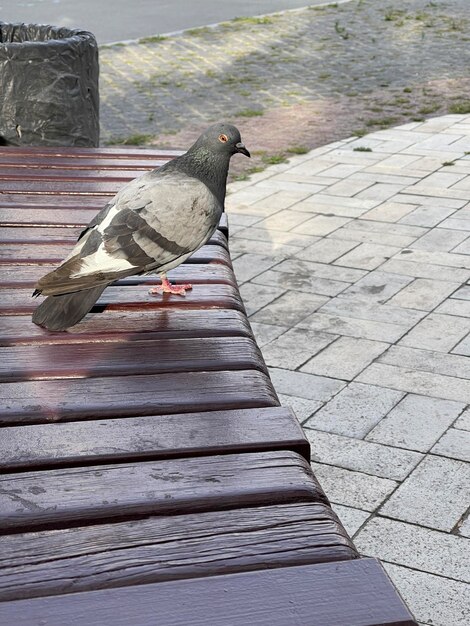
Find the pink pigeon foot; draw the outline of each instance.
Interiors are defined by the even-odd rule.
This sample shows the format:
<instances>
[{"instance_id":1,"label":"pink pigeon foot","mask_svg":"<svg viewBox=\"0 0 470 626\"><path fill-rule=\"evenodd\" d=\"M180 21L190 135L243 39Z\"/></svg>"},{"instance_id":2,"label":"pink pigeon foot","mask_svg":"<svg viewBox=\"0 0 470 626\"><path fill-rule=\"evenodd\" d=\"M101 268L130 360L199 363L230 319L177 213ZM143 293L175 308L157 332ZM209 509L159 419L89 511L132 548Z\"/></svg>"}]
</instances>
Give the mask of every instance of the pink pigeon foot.
<instances>
[{"instance_id":1,"label":"pink pigeon foot","mask_svg":"<svg viewBox=\"0 0 470 626\"><path fill-rule=\"evenodd\" d=\"M190 284L172 285L167 278L163 273L161 276L162 284L153 288L149 289L149 295L156 295L160 294L167 293L178 295L185 295L186 291L192 289L192 285Z\"/></svg>"}]
</instances>

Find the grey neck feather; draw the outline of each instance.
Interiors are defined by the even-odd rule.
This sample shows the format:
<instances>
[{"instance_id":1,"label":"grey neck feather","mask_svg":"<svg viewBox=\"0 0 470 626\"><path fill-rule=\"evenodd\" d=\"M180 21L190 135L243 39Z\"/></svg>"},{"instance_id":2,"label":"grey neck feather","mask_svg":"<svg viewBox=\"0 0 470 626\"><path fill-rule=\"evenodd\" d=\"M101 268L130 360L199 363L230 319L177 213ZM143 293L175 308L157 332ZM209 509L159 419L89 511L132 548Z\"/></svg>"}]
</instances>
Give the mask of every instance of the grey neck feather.
<instances>
[{"instance_id":1,"label":"grey neck feather","mask_svg":"<svg viewBox=\"0 0 470 626\"><path fill-rule=\"evenodd\" d=\"M183 155L174 159L166 164L159 170L160 172L176 170L197 178L207 186L223 206L226 193L226 184L231 154L221 153L217 154L203 146L195 144Z\"/></svg>"}]
</instances>

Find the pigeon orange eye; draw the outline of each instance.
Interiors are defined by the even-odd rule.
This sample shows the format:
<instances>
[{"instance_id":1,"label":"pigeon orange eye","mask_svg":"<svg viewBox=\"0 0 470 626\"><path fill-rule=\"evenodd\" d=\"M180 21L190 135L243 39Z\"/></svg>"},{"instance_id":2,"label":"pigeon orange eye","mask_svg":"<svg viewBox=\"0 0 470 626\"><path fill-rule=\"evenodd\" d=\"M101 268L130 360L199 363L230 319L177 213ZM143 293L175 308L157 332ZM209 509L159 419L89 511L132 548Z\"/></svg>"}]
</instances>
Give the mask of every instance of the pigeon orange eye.
<instances>
[{"instance_id":1,"label":"pigeon orange eye","mask_svg":"<svg viewBox=\"0 0 470 626\"><path fill-rule=\"evenodd\" d=\"M220 134L218 138L222 143L226 143L228 140L228 139L227 135L223 134Z\"/></svg>"}]
</instances>

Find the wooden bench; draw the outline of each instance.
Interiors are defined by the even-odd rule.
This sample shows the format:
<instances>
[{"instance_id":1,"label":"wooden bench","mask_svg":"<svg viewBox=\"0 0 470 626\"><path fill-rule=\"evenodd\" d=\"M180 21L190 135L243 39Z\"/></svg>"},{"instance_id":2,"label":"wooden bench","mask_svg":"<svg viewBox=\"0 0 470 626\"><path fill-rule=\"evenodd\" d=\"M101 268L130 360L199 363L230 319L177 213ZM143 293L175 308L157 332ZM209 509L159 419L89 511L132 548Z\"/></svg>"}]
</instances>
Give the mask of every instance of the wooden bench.
<instances>
[{"instance_id":1,"label":"wooden bench","mask_svg":"<svg viewBox=\"0 0 470 626\"><path fill-rule=\"evenodd\" d=\"M171 274L171 279L195 284L186 296L149 297L146 285L158 282L157 277L128 278L105 290L92 315L66 333L50 333L30 323L36 301L30 297L35 280L64 257L80 230L119 187L143 171L158 166L177 153L169 151L86 149L0 149L1 272L0 333L0 470L0 623L4 626L210 625L408 626L415 623L376 559L360 558L311 471L309 445L291 410L281 407L246 317L231 265L226 219L209 243Z\"/></svg>"}]
</instances>

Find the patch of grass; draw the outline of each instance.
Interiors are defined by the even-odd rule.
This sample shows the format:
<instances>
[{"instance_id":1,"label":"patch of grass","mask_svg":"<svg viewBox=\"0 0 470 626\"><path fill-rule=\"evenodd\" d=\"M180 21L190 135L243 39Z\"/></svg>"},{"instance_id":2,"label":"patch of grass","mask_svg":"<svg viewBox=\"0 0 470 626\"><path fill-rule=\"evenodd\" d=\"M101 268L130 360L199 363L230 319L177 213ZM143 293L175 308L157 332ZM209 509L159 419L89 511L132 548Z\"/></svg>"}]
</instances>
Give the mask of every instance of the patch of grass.
<instances>
[{"instance_id":1,"label":"patch of grass","mask_svg":"<svg viewBox=\"0 0 470 626\"><path fill-rule=\"evenodd\" d=\"M412 93L412 91L413 91L411 87L405 87L403 90L404 93Z\"/></svg>"},{"instance_id":2,"label":"patch of grass","mask_svg":"<svg viewBox=\"0 0 470 626\"><path fill-rule=\"evenodd\" d=\"M451 166L455 165L455 161L446 161L442 163L442 166Z\"/></svg>"},{"instance_id":3,"label":"patch of grass","mask_svg":"<svg viewBox=\"0 0 470 626\"><path fill-rule=\"evenodd\" d=\"M449 108L449 112L455 114L466 114L470 113L470 100L461 100L463 101L456 102L450 105Z\"/></svg>"},{"instance_id":4,"label":"patch of grass","mask_svg":"<svg viewBox=\"0 0 470 626\"><path fill-rule=\"evenodd\" d=\"M254 25L271 24L274 22L274 16L266 16L254 17L242 16L240 17L235 17L232 21L233 23L252 24Z\"/></svg>"},{"instance_id":5,"label":"patch of grass","mask_svg":"<svg viewBox=\"0 0 470 626\"><path fill-rule=\"evenodd\" d=\"M261 116L265 113L261 110L257 109L251 109L247 108L236 113L237 116L244 117L252 117Z\"/></svg>"},{"instance_id":6,"label":"patch of grass","mask_svg":"<svg viewBox=\"0 0 470 626\"><path fill-rule=\"evenodd\" d=\"M137 43L143 44L156 43L163 41L167 39L167 37L160 35L153 35L155 36L151 36L140 38Z\"/></svg>"},{"instance_id":7,"label":"patch of grass","mask_svg":"<svg viewBox=\"0 0 470 626\"><path fill-rule=\"evenodd\" d=\"M340 25L339 21L335 21L335 30L338 35L345 40L349 38L349 34L346 28Z\"/></svg>"},{"instance_id":8,"label":"patch of grass","mask_svg":"<svg viewBox=\"0 0 470 626\"><path fill-rule=\"evenodd\" d=\"M128 137L114 138L111 142L111 139L109 143L113 143L123 145L138 146L143 145L149 142L153 137L153 135L147 134L136 134Z\"/></svg>"},{"instance_id":9,"label":"patch of grass","mask_svg":"<svg viewBox=\"0 0 470 626\"><path fill-rule=\"evenodd\" d=\"M440 105L439 104L436 104L432 105L426 105L422 107L418 110L418 113L425 115L426 114L430 114L435 112L440 109Z\"/></svg>"},{"instance_id":10,"label":"patch of grass","mask_svg":"<svg viewBox=\"0 0 470 626\"><path fill-rule=\"evenodd\" d=\"M359 146L355 148L353 148L353 151L362 152L372 152L372 149L368 147L363 146Z\"/></svg>"},{"instance_id":11,"label":"patch of grass","mask_svg":"<svg viewBox=\"0 0 470 626\"><path fill-rule=\"evenodd\" d=\"M331 75L331 74L327 72L322 72L324 73L320 73L318 77L320 80L324 80L328 79Z\"/></svg>"},{"instance_id":12,"label":"patch of grass","mask_svg":"<svg viewBox=\"0 0 470 626\"><path fill-rule=\"evenodd\" d=\"M379 126L381 127L390 126L398 122L398 118L394 117L384 117L382 118L377 118L365 121L366 126Z\"/></svg>"},{"instance_id":13,"label":"patch of grass","mask_svg":"<svg viewBox=\"0 0 470 626\"><path fill-rule=\"evenodd\" d=\"M308 153L309 152L309 148L305 146L301 145L295 145L297 146L292 146L287 149L287 152L291 154L295 154L299 155Z\"/></svg>"},{"instance_id":14,"label":"patch of grass","mask_svg":"<svg viewBox=\"0 0 470 626\"><path fill-rule=\"evenodd\" d=\"M286 162L286 157L282 154L275 154L271 155L266 155L262 156L262 161L267 165L271 165L280 164Z\"/></svg>"},{"instance_id":15,"label":"patch of grass","mask_svg":"<svg viewBox=\"0 0 470 626\"><path fill-rule=\"evenodd\" d=\"M359 129L352 132L352 135L360 138L361 137L365 136L367 134L367 130L363 129Z\"/></svg>"},{"instance_id":16,"label":"patch of grass","mask_svg":"<svg viewBox=\"0 0 470 626\"><path fill-rule=\"evenodd\" d=\"M185 33L191 36L198 36L206 34L212 32L212 29L208 27L201 27L197 28L194 28L186 30Z\"/></svg>"}]
</instances>

